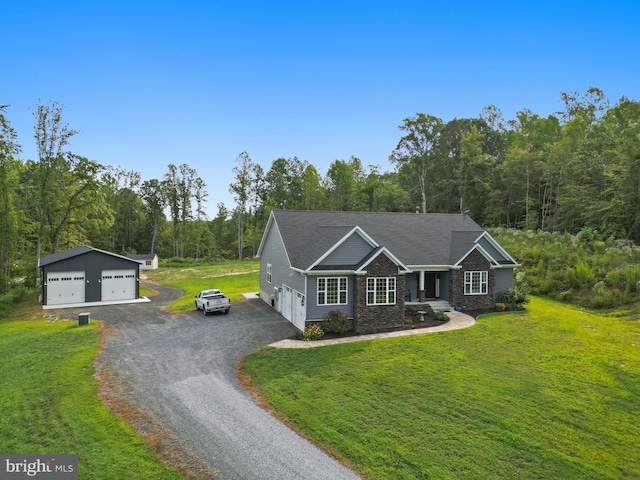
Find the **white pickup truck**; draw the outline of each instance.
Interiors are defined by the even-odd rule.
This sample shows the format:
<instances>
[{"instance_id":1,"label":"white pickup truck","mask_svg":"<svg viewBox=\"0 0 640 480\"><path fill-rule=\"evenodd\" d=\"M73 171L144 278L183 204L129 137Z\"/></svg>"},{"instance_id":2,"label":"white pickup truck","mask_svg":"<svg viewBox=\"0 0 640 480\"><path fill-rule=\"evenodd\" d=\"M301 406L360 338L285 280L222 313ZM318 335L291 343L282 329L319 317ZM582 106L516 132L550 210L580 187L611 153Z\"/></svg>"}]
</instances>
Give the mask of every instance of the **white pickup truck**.
<instances>
[{"instance_id":1,"label":"white pickup truck","mask_svg":"<svg viewBox=\"0 0 640 480\"><path fill-rule=\"evenodd\" d=\"M220 311L225 313L228 313L230 309L230 299L223 294L219 289L215 289L201 291L195 298L195 302L196 310L202 310L205 316L212 312Z\"/></svg>"}]
</instances>

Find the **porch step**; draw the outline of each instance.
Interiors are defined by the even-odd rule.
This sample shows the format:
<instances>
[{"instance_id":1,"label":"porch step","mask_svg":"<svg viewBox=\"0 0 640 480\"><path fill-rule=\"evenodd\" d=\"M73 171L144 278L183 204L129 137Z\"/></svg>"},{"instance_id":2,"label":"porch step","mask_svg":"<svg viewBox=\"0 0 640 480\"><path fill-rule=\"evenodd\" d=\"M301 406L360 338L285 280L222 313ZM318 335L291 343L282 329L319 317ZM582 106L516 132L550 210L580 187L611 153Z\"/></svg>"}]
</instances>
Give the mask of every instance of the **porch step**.
<instances>
[{"instance_id":1,"label":"porch step","mask_svg":"<svg viewBox=\"0 0 640 480\"><path fill-rule=\"evenodd\" d=\"M453 309L447 301L443 300L437 300L425 300L424 302L414 301L408 301L404 303L407 306L419 307L428 305L434 312L441 311L445 312Z\"/></svg>"},{"instance_id":2,"label":"porch step","mask_svg":"<svg viewBox=\"0 0 640 480\"><path fill-rule=\"evenodd\" d=\"M434 312L443 311L441 312L451 311L452 309L451 305L446 301L442 300L437 300L429 301L424 302L429 305Z\"/></svg>"}]
</instances>

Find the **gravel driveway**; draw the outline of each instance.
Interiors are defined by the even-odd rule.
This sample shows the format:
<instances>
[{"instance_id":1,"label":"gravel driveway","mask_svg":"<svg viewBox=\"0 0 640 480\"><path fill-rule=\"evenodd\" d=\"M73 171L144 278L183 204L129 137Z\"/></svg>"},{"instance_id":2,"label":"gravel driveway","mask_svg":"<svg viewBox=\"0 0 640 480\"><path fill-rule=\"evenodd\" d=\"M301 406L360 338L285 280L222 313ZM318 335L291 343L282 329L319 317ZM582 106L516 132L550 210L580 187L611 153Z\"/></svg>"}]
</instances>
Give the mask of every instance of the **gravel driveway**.
<instances>
[{"instance_id":1,"label":"gravel driveway","mask_svg":"<svg viewBox=\"0 0 640 480\"><path fill-rule=\"evenodd\" d=\"M150 412L151 416L187 447L207 470L216 472L215 478L228 480L267 479L356 479L361 477L288 428L254 403L241 386L235 374L236 365L243 356L265 345L291 336L295 328L259 299L233 304L229 314L215 314L204 317L201 311L176 315L160 309L181 295L176 290L153 285L161 293L149 303L64 310L63 316L75 315L82 311L90 312L92 320L99 319L106 325L116 329L116 333L108 336L105 349L98 358L98 370L107 366L130 385L130 393L134 401Z\"/></svg>"}]
</instances>

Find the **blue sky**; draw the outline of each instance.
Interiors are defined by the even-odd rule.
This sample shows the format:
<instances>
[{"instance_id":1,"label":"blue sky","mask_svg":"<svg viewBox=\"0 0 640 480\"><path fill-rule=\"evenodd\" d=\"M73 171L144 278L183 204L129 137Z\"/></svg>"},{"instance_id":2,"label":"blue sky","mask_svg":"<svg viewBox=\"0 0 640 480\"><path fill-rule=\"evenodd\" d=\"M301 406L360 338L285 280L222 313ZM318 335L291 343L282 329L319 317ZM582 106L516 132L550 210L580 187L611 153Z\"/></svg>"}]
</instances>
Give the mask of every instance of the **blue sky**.
<instances>
[{"instance_id":1,"label":"blue sky","mask_svg":"<svg viewBox=\"0 0 640 480\"><path fill-rule=\"evenodd\" d=\"M622 95L640 101L640 1L433 2L429 1L226 2L210 1L4 1L0 9L0 43L3 52L0 73L0 104L9 104L8 116L23 148L22 158L35 158L32 111L40 100L56 100L65 106L65 121L83 133L73 138L69 149L100 163L138 171L144 179L163 178L169 163L186 163L200 172L209 189L209 216L216 216L218 201L234 206L228 190L235 158L244 151L267 170L275 158L296 156L313 164L324 174L332 161L357 156L364 164L392 170L387 158L401 137L398 127L403 119L420 112L448 119L477 116L486 104L497 105L508 120L525 107L544 117L561 109L560 92L586 90L590 85L603 89L613 105Z\"/></svg>"}]
</instances>

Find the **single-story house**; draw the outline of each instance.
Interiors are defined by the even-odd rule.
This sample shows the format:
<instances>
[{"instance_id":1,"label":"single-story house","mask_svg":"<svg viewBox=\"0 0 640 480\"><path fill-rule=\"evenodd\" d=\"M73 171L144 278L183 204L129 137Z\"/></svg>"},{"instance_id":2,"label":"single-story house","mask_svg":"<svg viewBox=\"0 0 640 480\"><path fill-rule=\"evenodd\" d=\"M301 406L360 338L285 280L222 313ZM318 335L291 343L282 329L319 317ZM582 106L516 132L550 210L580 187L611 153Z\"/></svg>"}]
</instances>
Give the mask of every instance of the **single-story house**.
<instances>
[{"instance_id":1,"label":"single-story house","mask_svg":"<svg viewBox=\"0 0 640 480\"><path fill-rule=\"evenodd\" d=\"M439 214L302 211L273 210L270 215L257 255L260 260L260 296L302 331L307 324L319 322L330 310L339 310L353 320L356 328L366 330L403 325L406 305L436 303L463 310L474 310L493 305L498 295L512 287L517 263L491 235L465 214Z\"/></svg>"},{"instance_id":2,"label":"single-story house","mask_svg":"<svg viewBox=\"0 0 640 480\"><path fill-rule=\"evenodd\" d=\"M139 298L139 262L135 260L119 255L87 246L81 246L43 257L39 260L38 265L41 269L42 301L43 306L86 303L95 302L114 302L135 300Z\"/></svg>"},{"instance_id":3,"label":"single-story house","mask_svg":"<svg viewBox=\"0 0 640 480\"><path fill-rule=\"evenodd\" d=\"M128 254L127 257L128 258L135 260L139 262L141 266L141 270L154 270L158 268L158 258L157 254Z\"/></svg>"}]
</instances>

